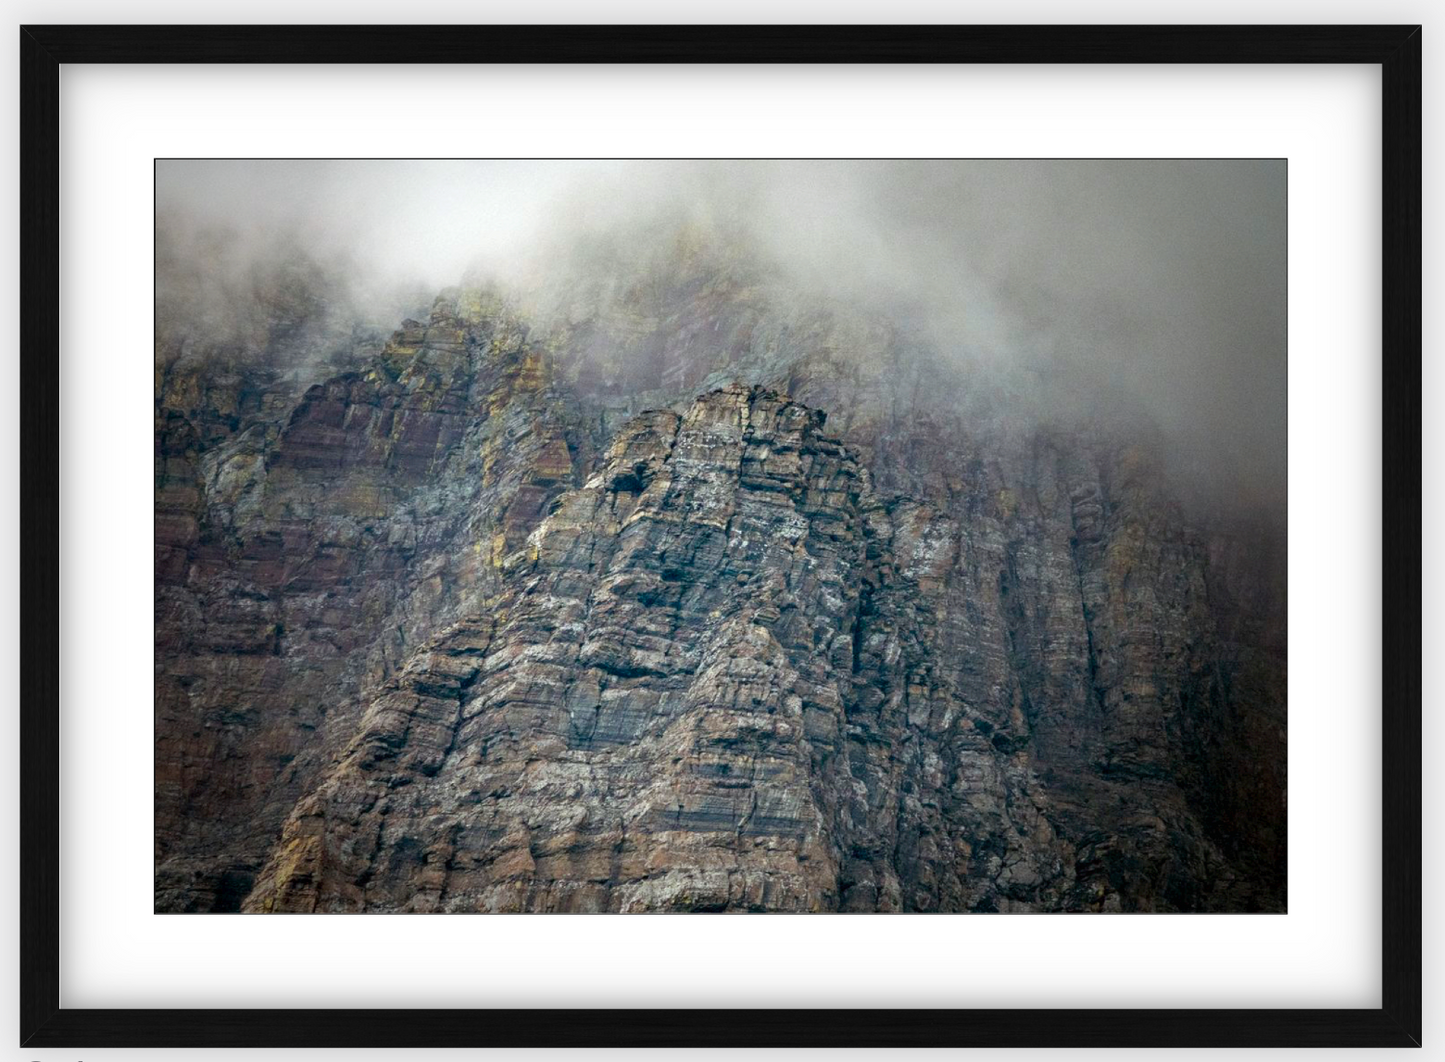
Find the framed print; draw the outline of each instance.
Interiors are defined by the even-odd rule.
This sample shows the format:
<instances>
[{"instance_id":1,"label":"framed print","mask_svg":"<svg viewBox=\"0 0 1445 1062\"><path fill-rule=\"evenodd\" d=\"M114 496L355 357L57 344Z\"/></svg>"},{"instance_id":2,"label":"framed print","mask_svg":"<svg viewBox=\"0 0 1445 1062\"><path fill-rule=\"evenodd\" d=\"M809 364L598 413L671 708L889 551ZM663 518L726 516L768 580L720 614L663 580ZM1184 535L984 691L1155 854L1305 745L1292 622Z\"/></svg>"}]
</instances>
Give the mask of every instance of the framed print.
<instances>
[{"instance_id":1,"label":"framed print","mask_svg":"<svg viewBox=\"0 0 1445 1062\"><path fill-rule=\"evenodd\" d=\"M1420 27L22 27L22 1044L26 1046L1010 1046L1418 1045L1420 1041ZM885 1007L847 972L883 961L899 972ZM1323 841L1329 821L1362 839L1348 860ZM975 107L984 76L1008 85L992 115ZM278 952L328 956L317 970L271 961ZM1107 976L1081 977L1084 954L1106 955Z\"/></svg>"}]
</instances>

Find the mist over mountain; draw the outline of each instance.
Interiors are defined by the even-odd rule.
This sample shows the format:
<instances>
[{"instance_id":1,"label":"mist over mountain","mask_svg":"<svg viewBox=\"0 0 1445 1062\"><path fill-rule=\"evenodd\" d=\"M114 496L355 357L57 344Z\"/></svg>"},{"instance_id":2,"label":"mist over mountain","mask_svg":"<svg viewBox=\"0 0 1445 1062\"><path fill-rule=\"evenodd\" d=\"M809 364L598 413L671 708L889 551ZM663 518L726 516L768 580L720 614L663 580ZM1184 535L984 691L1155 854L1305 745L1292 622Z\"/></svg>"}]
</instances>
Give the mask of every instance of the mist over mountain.
<instances>
[{"instance_id":1,"label":"mist over mountain","mask_svg":"<svg viewBox=\"0 0 1445 1062\"><path fill-rule=\"evenodd\" d=\"M192 162L157 165L156 600L157 910L857 910L1282 910L1285 884L1284 164L1280 162Z\"/></svg>"},{"instance_id":2,"label":"mist over mountain","mask_svg":"<svg viewBox=\"0 0 1445 1062\"><path fill-rule=\"evenodd\" d=\"M706 265L720 276L766 278L777 298L826 304L862 315L888 317L935 353L940 364L1005 382L1007 389L1049 409L1090 392L1099 417L1147 415L1161 429L1181 466L1224 479L1262 505L1283 496L1285 452L1285 163L1281 160L798 162L462 162L426 161L162 162L157 169L159 298L183 292L186 307L225 317L247 304L227 278L306 271L344 315L383 331L465 277L484 280L525 305L594 310L646 279L674 271L680 242L709 243Z\"/></svg>"}]
</instances>

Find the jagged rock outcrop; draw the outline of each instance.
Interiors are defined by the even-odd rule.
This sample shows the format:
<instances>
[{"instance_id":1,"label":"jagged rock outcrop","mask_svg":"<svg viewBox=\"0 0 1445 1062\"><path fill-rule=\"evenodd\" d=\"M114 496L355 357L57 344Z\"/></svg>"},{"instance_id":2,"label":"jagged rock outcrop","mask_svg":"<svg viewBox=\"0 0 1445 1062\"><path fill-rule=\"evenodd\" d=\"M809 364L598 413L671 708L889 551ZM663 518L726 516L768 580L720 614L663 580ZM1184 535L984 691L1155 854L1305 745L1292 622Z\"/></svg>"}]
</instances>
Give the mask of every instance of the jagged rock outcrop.
<instances>
[{"instance_id":1,"label":"jagged rock outcrop","mask_svg":"<svg viewBox=\"0 0 1445 1062\"><path fill-rule=\"evenodd\" d=\"M355 739L294 812L246 904L250 910L831 910L1206 907L1228 895L1233 869L1190 812L1187 794L1170 780L1170 742L1193 666L1169 640L1168 617L1150 612L1158 587L1112 602L1107 548L1067 573L1074 624L1039 629L1038 659L1072 664L1063 677L1006 663L1022 654L1009 632L970 624L959 526L913 503L883 504L850 449L824 432L822 415L773 392L734 386L702 397L683 414L649 413L628 424L585 486L568 493L509 564L503 592L419 650L402 671L371 691ZM1098 494L1079 488L1058 498L1086 549L1105 540ZM1041 721L1024 686L1062 681L1050 719ZM1176 608L1187 610L1204 588L1182 584ZM977 645L978 658L949 659L949 646ZM989 641L1005 643L990 669Z\"/></svg>"},{"instance_id":2,"label":"jagged rock outcrop","mask_svg":"<svg viewBox=\"0 0 1445 1062\"><path fill-rule=\"evenodd\" d=\"M416 642L496 583L501 555L525 538L553 496L573 484L593 445L568 404L541 387L542 355L527 345L516 321L471 307L472 323L462 322L456 301L442 299L426 325L410 321L372 361L306 389L284 422L245 424L223 444L203 451L183 415L163 409L157 420L157 791L157 897L163 909L235 909L248 890L280 823L334 748L350 738L346 703L364 684L394 669Z\"/></svg>"},{"instance_id":3,"label":"jagged rock outcrop","mask_svg":"<svg viewBox=\"0 0 1445 1062\"><path fill-rule=\"evenodd\" d=\"M374 353L294 394L261 377L232 389L186 385L184 402L157 395L157 909L278 911L1025 910L1275 910L1284 907L1284 604L1282 540L1274 529L1181 506L1146 427L1014 414L999 396L959 391L951 371L887 323L803 310L775 313L757 287L685 276L646 299L542 324L483 288L450 291Z\"/></svg>"}]
</instances>

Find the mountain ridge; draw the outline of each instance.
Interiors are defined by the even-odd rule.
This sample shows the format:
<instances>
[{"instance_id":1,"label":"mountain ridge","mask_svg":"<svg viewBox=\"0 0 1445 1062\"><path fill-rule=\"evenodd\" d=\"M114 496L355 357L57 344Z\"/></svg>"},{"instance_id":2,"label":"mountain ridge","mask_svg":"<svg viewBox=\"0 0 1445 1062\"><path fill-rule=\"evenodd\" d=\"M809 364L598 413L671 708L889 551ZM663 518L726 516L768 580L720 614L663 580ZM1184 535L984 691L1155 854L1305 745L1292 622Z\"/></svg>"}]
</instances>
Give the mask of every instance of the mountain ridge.
<instances>
[{"instance_id":1,"label":"mountain ridge","mask_svg":"<svg viewBox=\"0 0 1445 1062\"><path fill-rule=\"evenodd\" d=\"M1022 421L977 393L960 409L926 354L907 345L888 322L800 309L778 316L750 296L695 280L655 293L672 313L641 313L625 298L607 314L541 327L484 287L452 290L353 367L294 393L242 368L219 391L205 365L157 376L157 910L837 910L1276 910L1284 908L1284 750L1283 545L1275 534L1226 519L1202 525L1174 500L1155 445L1133 425ZM563 592L522 625L520 584L589 535L593 552L613 556L644 524L653 538L615 571L546 570ZM528 700L474 662L497 638L539 657L577 650ZM532 789L458 781L502 770L466 759L500 741L524 759L561 741L552 777ZM763 675L773 718L798 696L794 741L776 740L741 692ZM619 767L668 790L605 788L601 760L667 748ZM598 498L634 496L634 522L608 538ZM709 606L669 629L676 586L692 586ZM851 484L840 501L806 478L799 456ZM622 615L566 620L581 588ZM657 674L662 641L699 662L693 671ZM674 452L689 418L752 425L755 431L692 431ZM408 781L376 797L382 765L403 761ZM696 729L673 771L669 728ZM636 505L664 479L681 487L637 515ZM734 520L756 523L748 549L731 547ZM675 514L696 513L707 533L687 531ZM724 608L762 615L762 622L709 615ZM822 582L798 570L797 541ZM607 752L568 749L585 735Z\"/></svg>"}]
</instances>

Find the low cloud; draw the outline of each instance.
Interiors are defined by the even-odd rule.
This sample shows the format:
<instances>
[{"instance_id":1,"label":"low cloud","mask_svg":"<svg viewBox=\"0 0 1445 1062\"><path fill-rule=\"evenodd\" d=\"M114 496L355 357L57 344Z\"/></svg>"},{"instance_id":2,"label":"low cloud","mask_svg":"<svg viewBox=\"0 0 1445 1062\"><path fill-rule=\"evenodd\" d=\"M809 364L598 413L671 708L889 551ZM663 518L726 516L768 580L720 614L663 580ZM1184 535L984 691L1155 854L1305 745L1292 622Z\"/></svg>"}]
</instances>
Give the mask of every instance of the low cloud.
<instances>
[{"instance_id":1,"label":"low cloud","mask_svg":"<svg viewBox=\"0 0 1445 1062\"><path fill-rule=\"evenodd\" d=\"M334 282L335 312L384 328L427 293L455 284L468 272L533 290L580 266L574 248L608 245L640 262L663 249L681 224L699 225L771 261L799 287L833 299L910 314L941 352L973 363L1022 369L1041 379L1085 377L1140 402L1190 461L1227 465L1246 490L1283 498L1286 364L1286 177L1284 161L1020 161L955 162L169 161L157 166L159 300L163 306L185 305L193 328L257 327L238 293L278 260L301 254Z\"/></svg>"}]
</instances>

